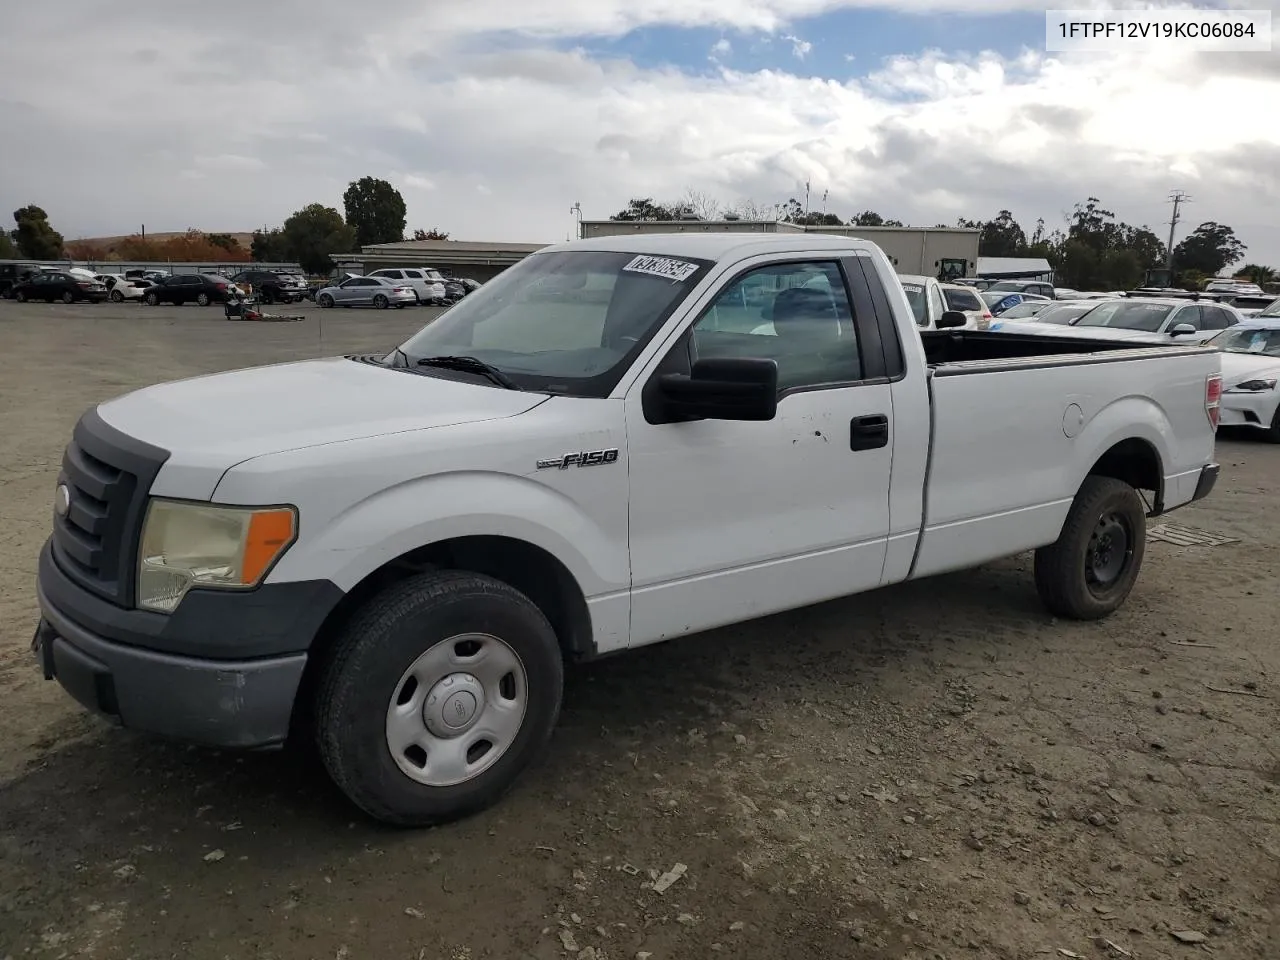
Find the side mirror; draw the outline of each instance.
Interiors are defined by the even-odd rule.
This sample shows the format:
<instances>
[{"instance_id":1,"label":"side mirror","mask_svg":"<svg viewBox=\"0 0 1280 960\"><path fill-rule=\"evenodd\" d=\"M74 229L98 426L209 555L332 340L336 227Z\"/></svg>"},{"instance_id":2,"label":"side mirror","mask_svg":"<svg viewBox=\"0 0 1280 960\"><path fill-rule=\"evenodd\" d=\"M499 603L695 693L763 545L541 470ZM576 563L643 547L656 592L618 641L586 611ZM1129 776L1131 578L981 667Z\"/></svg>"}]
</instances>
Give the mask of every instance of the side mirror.
<instances>
[{"instance_id":1,"label":"side mirror","mask_svg":"<svg viewBox=\"0 0 1280 960\"><path fill-rule=\"evenodd\" d=\"M960 328L965 327L968 321L966 315L960 311L948 310L941 315L936 322L936 327L939 329Z\"/></svg>"},{"instance_id":2,"label":"side mirror","mask_svg":"<svg viewBox=\"0 0 1280 960\"><path fill-rule=\"evenodd\" d=\"M1193 335L1198 332L1194 325L1185 322L1176 324L1168 331L1170 336L1182 336Z\"/></svg>"},{"instance_id":3,"label":"side mirror","mask_svg":"<svg viewBox=\"0 0 1280 960\"><path fill-rule=\"evenodd\" d=\"M776 417L778 380L777 363L770 359L740 358L710 358L696 361L692 366L691 375L669 373L660 376L658 386L665 421L676 422L704 419L748 421L768 421Z\"/></svg>"}]
</instances>

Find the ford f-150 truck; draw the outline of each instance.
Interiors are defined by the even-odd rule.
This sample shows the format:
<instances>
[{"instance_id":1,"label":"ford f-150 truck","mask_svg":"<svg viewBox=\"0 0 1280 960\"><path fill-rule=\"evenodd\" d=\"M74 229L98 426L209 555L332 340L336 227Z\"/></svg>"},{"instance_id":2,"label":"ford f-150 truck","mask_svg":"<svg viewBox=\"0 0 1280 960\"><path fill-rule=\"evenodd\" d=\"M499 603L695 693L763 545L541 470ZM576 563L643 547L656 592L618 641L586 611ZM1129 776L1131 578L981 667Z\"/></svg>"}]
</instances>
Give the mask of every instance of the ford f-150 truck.
<instances>
[{"instance_id":1,"label":"ford f-150 truck","mask_svg":"<svg viewBox=\"0 0 1280 960\"><path fill-rule=\"evenodd\" d=\"M1213 451L1221 385L1216 351L961 330L962 314L940 317L941 331L920 331L889 261L873 243L852 238L678 234L580 240L543 249L510 268L391 352L266 366L152 386L91 408L76 425L54 492L53 532L38 561L39 622L32 646L46 673L83 704L139 730L225 747L277 747L293 734L311 738L335 783L368 815L400 826L441 822L492 804L546 745L559 714L564 664L1034 550L1034 584L1050 612L1090 621L1123 604L1143 564L1145 520L1207 495L1218 477Z\"/></svg>"}]
</instances>

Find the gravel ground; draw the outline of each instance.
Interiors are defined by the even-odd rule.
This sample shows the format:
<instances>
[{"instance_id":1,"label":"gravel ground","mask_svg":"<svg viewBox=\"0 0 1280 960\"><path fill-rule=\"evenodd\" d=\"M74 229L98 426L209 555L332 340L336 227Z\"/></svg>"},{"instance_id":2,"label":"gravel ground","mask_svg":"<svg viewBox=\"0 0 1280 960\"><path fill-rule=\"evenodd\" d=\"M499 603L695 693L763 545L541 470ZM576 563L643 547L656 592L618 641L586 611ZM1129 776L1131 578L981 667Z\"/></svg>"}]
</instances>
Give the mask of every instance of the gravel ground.
<instances>
[{"instance_id":1,"label":"gravel ground","mask_svg":"<svg viewBox=\"0 0 1280 960\"><path fill-rule=\"evenodd\" d=\"M1225 473L1213 497L1168 519L1239 542L1211 546L1152 542L1140 583L1125 609L1101 625L1055 622L1036 603L1027 556L662 645L570 671L565 709L549 758L497 807L458 825L418 832L386 831L358 817L307 759L290 753L223 755L135 736L87 714L37 672L27 650L35 621L34 560L49 527L50 495L63 444L85 406L148 383L253 364L390 347L427 318L429 312L315 311L298 323L229 324L216 309L0 304L0 718L0 958L565 958L612 960L722 957L920 958L1256 958L1280 956L1280 743L1277 739L1276 559L1280 448L1224 434L1218 446ZM679 863L686 871L661 893L653 881Z\"/></svg>"}]
</instances>

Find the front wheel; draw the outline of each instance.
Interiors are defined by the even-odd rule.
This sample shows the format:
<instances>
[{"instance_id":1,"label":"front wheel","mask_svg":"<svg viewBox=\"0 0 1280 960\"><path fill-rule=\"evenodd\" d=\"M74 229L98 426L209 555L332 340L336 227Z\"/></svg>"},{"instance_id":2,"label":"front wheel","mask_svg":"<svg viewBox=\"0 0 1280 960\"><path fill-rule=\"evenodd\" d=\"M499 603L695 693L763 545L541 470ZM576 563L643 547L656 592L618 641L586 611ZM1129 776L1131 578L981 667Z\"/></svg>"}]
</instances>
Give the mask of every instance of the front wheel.
<instances>
[{"instance_id":1,"label":"front wheel","mask_svg":"<svg viewBox=\"0 0 1280 960\"><path fill-rule=\"evenodd\" d=\"M373 304L378 310L386 309L389 305L389 299L384 295L380 294L373 297Z\"/></svg>"},{"instance_id":2,"label":"front wheel","mask_svg":"<svg viewBox=\"0 0 1280 960\"><path fill-rule=\"evenodd\" d=\"M62 296L62 302L69 305L75 303L75 295L70 291L66 291Z\"/></svg>"},{"instance_id":3,"label":"front wheel","mask_svg":"<svg viewBox=\"0 0 1280 960\"><path fill-rule=\"evenodd\" d=\"M1096 620L1111 614L1125 602L1136 581L1145 553L1146 517L1144 505L1137 491L1127 483L1110 477L1088 476L1078 491L1057 542L1036 551L1034 561L1035 584L1042 602L1054 614L1075 620Z\"/></svg>"},{"instance_id":4,"label":"front wheel","mask_svg":"<svg viewBox=\"0 0 1280 960\"><path fill-rule=\"evenodd\" d=\"M318 306L322 308L332 308L334 305L333 297L327 294L322 294L317 299Z\"/></svg>"},{"instance_id":5,"label":"front wheel","mask_svg":"<svg viewBox=\"0 0 1280 960\"><path fill-rule=\"evenodd\" d=\"M28 298L25 291L20 290L15 292L13 296L16 301L20 303L26 303Z\"/></svg>"},{"instance_id":6,"label":"front wheel","mask_svg":"<svg viewBox=\"0 0 1280 960\"><path fill-rule=\"evenodd\" d=\"M211 298L209 294L205 292L198 293L196 300L197 304L201 306L209 306L211 302Z\"/></svg>"},{"instance_id":7,"label":"front wheel","mask_svg":"<svg viewBox=\"0 0 1280 960\"><path fill-rule=\"evenodd\" d=\"M144 297L144 302L150 306L157 306L159 302L158 296L154 293L147 293Z\"/></svg>"},{"instance_id":8,"label":"front wheel","mask_svg":"<svg viewBox=\"0 0 1280 960\"><path fill-rule=\"evenodd\" d=\"M541 610L524 595L501 581L463 571L432 571L395 584L368 602L345 629L320 672L315 701L316 734L320 757L333 780L352 802L377 820L400 826L423 826L453 820L479 811L495 803L544 750L558 717L563 686L563 663L556 635Z\"/></svg>"}]
</instances>

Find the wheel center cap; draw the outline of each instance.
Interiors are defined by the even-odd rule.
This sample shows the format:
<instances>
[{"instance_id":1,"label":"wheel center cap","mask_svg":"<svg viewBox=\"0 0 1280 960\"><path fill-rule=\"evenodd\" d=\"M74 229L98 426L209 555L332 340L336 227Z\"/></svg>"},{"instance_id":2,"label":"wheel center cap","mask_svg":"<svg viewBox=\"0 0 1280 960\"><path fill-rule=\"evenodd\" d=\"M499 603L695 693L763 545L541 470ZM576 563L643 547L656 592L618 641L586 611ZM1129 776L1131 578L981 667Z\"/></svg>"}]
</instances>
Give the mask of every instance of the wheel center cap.
<instances>
[{"instance_id":1,"label":"wheel center cap","mask_svg":"<svg viewBox=\"0 0 1280 960\"><path fill-rule=\"evenodd\" d=\"M469 673L454 673L438 681L431 689L423 705L424 722L430 732L437 737L448 738L456 737L472 727L482 712L484 704L484 690L479 680Z\"/></svg>"}]
</instances>

